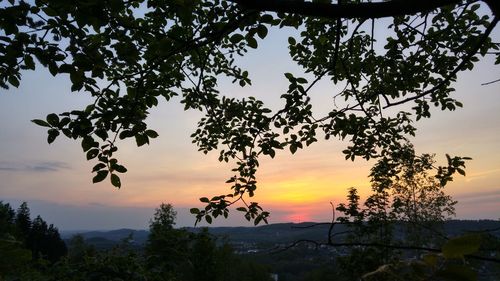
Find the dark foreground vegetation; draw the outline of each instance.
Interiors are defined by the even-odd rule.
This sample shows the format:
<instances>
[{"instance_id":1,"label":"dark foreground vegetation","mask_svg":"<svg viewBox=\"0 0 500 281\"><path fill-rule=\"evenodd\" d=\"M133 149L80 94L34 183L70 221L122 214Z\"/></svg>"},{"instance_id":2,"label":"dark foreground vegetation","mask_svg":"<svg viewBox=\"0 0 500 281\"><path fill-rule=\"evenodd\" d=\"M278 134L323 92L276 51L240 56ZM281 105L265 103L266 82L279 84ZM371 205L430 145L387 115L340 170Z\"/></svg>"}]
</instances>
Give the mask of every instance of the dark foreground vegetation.
<instances>
[{"instance_id":1,"label":"dark foreground vegetation","mask_svg":"<svg viewBox=\"0 0 500 281\"><path fill-rule=\"evenodd\" d=\"M420 243L406 232L407 224L402 221L383 226L387 231L385 241L378 238L377 245L366 246L372 241L367 234L361 239L359 230L347 223L338 223L330 230L331 224L306 223L298 224L273 224L254 228L240 227L188 228L174 229L176 213L170 204L162 204L151 221L149 231L124 229L105 232L85 232L78 234L60 234L55 226L49 225L39 216L31 220L29 207L24 202L16 211L8 204L0 202L0 280L272 280L277 277L279 281L350 280L400 280L405 277L409 280L499 280L500 276L500 222L492 220L466 221L447 221L439 227L442 238L432 234L425 243ZM374 230L373 226L364 221L362 228ZM371 236L374 240L381 232L374 231Z\"/></svg>"},{"instance_id":2,"label":"dark foreground vegetation","mask_svg":"<svg viewBox=\"0 0 500 281\"><path fill-rule=\"evenodd\" d=\"M179 229L174 229L175 212L169 204L163 204L158 208L150 225L149 236L144 246L135 247L132 236L126 237L119 243L107 249L98 249L85 241L82 235L75 235L65 243L60 237L57 228L49 226L39 217L31 221L28 206L24 202L16 213L10 205L0 202L0 280L141 280L194 280L228 280L261 281L272 280L267 267L243 256L237 255L228 244L218 242L216 238L205 231L194 233Z\"/></svg>"}]
</instances>

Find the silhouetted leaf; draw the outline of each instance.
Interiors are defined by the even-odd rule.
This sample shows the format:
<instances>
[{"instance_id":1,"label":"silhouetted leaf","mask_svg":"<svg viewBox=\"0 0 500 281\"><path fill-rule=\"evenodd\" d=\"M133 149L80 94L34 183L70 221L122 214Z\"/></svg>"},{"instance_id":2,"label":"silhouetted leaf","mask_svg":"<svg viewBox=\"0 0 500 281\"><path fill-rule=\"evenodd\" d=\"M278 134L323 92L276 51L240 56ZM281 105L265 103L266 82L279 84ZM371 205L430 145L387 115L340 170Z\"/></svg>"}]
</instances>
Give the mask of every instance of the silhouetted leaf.
<instances>
[{"instance_id":1,"label":"silhouetted leaf","mask_svg":"<svg viewBox=\"0 0 500 281\"><path fill-rule=\"evenodd\" d=\"M93 148L95 149L91 149L87 152L86 156L87 160L90 160L96 157L99 153L99 149Z\"/></svg>"},{"instance_id":2,"label":"silhouetted leaf","mask_svg":"<svg viewBox=\"0 0 500 281\"><path fill-rule=\"evenodd\" d=\"M209 225L210 224L212 223L212 217L208 215L205 216L205 219Z\"/></svg>"},{"instance_id":3,"label":"silhouetted leaf","mask_svg":"<svg viewBox=\"0 0 500 281\"><path fill-rule=\"evenodd\" d=\"M55 127L57 127L59 123L59 118L57 114L53 113L52 113L48 115L47 115L46 119L49 124Z\"/></svg>"},{"instance_id":4,"label":"silhouetted leaf","mask_svg":"<svg viewBox=\"0 0 500 281\"><path fill-rule=\"evenodd\" d=\"M111 174L111 181L112 185L118 188L122 187L121 186L121 182L119 176L115 174Z\"/></svg>"},{"instance_id":5,"label":"silhouetted leaf","mask_svg":"<svg viewBox=\"0 0 500 281\"><path fill-rule=\"evenodd\" d=\"M107 171L98 171L96 176L93 177L93 183L97 183L103 181L107 176L109 172L109 171L105 170Z\"/></svg>"},{"instance_id":6,"label":"silhouetted leaf","mask_svg":"<svg viewBox=\"0 0 500 281\"><path fill-rule=\"evenodd\" d=\"M56 129L52 129L48 130L48 136L47 140L49 144L53 143L59 134L60 134L58 130Z\"/></svg>"},{"instance_id":7,"label":"silhouetted leaf","mask_svg":"<svg viewBox=\"0 0 500 281\"><path fill-rule=\"evenodd\" d=\"M39 119L34 119L30 121L40 126L47 127L51 127L50 124L43 120Z\"/></svg>"}]
</instances>

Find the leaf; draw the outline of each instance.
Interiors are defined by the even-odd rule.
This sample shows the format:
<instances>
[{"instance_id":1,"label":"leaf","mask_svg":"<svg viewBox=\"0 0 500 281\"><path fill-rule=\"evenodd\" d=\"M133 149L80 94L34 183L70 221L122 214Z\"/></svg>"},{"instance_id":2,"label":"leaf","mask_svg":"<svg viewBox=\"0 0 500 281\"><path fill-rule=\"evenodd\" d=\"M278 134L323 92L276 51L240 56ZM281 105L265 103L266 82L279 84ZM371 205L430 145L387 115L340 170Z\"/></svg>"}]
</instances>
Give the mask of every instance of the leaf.
<instances>
[{"instance_id":1,"label":"leaf","mask_svg":"<svg viewBox=\"0 0 500 281\"><path fill-rule=\"evenodd\" d=\"M201 211L197 208L191 208L190 211L191 214L199 214L200 212Z\"/></svg>"},{"instance_id":2,"label":"leaf","mask_svg":"<svg viewBox=\"0 0 500 281\"><path fill-rule=\"evenodd\" d=\"M247 43L248 46L255 49L258 47L258 44L256 39L252 37L246 39Z\"/></svg>"},{"instance_id":3,"label":"leaf","mask_svg":"<svg viewBox=\"0 0 500 281\"><path fill-rule=\"evenodd\" d=\"M442 249L443 256L448 259L459 258L463 258L463 256L477 252L480 246L481 242L481 236L474 234L469 235L465 235L461 236L448 240Z\"/></svg>"},{"instance_id":4,"label":"leaf","mask_svg":"<svg viewBox=\"0 0 500 281\"><path fill-rule=\"evenodd\" d=\"M145 144L149 144L149 139L147 135L143 135L139 134L141 135L136 135L135 137L136 143L138 147L143 146Z\"/></svg>"},{"instance_id":5,"label":"leaf","mask_svg":"<svg viewBox=\"0 0 500 281\"><path fill-rule=\"evenodd\" d=\"M92 147L96 147L94 139L90 136L86 136L82 139L81 146L82 148L84 152L85 152L92 148Z\"/></svg>"},{"instance_id":6,"label":"leaf","mask_svg":"<svg viewBox=\"0 0 500 281\"><path fill-rule=\"evenodd\" d=\"M209 225L210 224L212 223L212 217L210 215L206 215L205 218L205 219Z\"/></svg>"},{"instance_id":7,"label":"leaf","mask_svg":"<svg viewBox=\"0 0 500 281\"><path fill-rule=\"evenodd\" d=\"M108 137L108 132L107 134L106 130L102 129L98 129L97 131L96 129L94 133L103 140L106 140Z\"/></svg>"},{"instance_id":8,"label":"leaf","mask_svg":"<svg viewBox=\"0 0 500 281\"><path fill-rule=\"evenodd\" d=\"M71 122L71 119L69 117L65 117L61 119L58 125L59 128L62 128Z\"/></svg>"},{"instance_id":9,"label":"leaf","mask_svg":"<svg viewBox=\"0 0 500 281\"><path fill-rule=\"evenodd\" d=\"M39 119L34 119L30 121L34 123L37 125L44 127L51 127L50 124L43 120Z\"/></svg>"},{"instance_id":10,"label":"leaf","mask_svg":"<svg viewBox=\"0 0 500 281\"><path fill-rule=\"evenodd\" d=\"M109 172L109 171L105 170L107 171L98 171L96 176L93 177L93 183L97 183L103 181L107 176Z\"/></svg>"},{"instance_id":11,"label":"leaf","mask_svg":"<svg viewBox=\"0 0 500 281\"><path fill-rule=\"evenodd\" d=\"M100 170L106 167L106 164L103 163L99 163L97 164L93 167L92 172L95 172Z\"/></svg>"},{"instance_id":12,"label":"leaf","mask_svg":"<svg viewBox=\"0 0 500 281\"><path fill-rule=\"evenodd\" d=\"M262 219L262 216L257 216L255 220L254 219L254 224L255 226L259 224Z\"/></svg>"},{"instance_id":13,"label":"leaf","mask_svg":"<svg viewBox=\"0 0 500 281\"><path fill-rule=\"evenodd\" d=\"M205 203L209 203L210 202L208 198L207 197L203 197L199 199L201 202Z\"/></svg>"},{"instance_id":14,"label":"leaf","mask_svg":"<svg viewBox=\"0 0 500 281\"><path fill-rule=\"evenodd\" d=\"M125 130L123 131L119 134L119 138L122 139L128 138L134 136L133 132L129 130Z\"/></svg>"},{"instance_id":15,"label":"leaf","mask_svg":"<svg viewBox=\"0 0 500 281\"><path fill-rule=\"evenodd\" d=\"M122 187L121 186L121 182L119 176L115 174L111 174L111 181L112 185L118 188Z\"/></svg>"},{"instance_id":16,"label":"leaf","mask_svg":"<svg viewBox=\"0 0 500 281\"><path fill-rule=\"evenodd\" d=\"M60 134L58 130L54 129L50 129L48 132L48 136L47 140L49 144L53 143L59 134Z\"/></svg>"},{"instance_id":17,"label":"leaf","mask_svg":"<svg viewBox=\"0 0 500 281\"><path fill-rule=\"evenodd\" d=\"M19 87L20 83L18 79L14 76L10 76L8 79L8 82L13 86L17 88Z\"/></svg>"},{"instance_id":18,"label":"leaf","mask_svg":"<svg viewBox=\"0 0 500 281\"><path fill-rule=\"evenodd\" d=\"M159 136L157 132L153 130L146 130L145 133L149 138L155 138Z\"/></svg>"},{"instance_id":19,"label":"leaf","mask_svg":"<svg viewBox=\"0 0 500 281\"><path fill-rule=\"evenodd\" d=\"M114 166L113 164L113 169L116 171L120 173L126 173L127 171L127 170L124 166L116 164Z\"/></svg>"},{"instance_id":20,"label":"leaf","mask_svg":"<svg viewBox=\"0 0 500 281\"><path fill-rule=\"evenodd\" d=\"M269 156L270 154L271 158L274 158L276 153L274 149L270 149L269 152Z\"/></svg>"},{"instance_id":21,"label":"leaf","mask_svg":"<svg viewBox=\"0 0 500 281\"><path fill-rule=\"evenodd\" d=\"M55 127L57 127L59 123L59 118L57 114L53 113L52 113L48 115L47 115L46 119L49 124Z\"/></svg>"},{"instance_id":22,"label":"leaf","mask_svg":"<svg viewBox=\"0 0 500 281\"><path fill-rule=\"evenodd\" d=\"M290 145L290 150L293 155L297 150L297 145L293 144Z\"/></svg>"},{"instance_id":23,"label":"leaf","mask_svg":"<svg viewBox=\"0 0 500 281\"><path fill-rule=\"evenodd\" d=\"M96 157L99 153L99 149L95 148L93 149L91 149L87 152L86 156L87 160L90 160Z\"/></svg>"},{"instance_id":24,"label":"leaf","mask_svg":"<svg viewBox=\"0 0 500 281\"><path fill-rule=\"evenodd\" d=\"M259 25L257 29L257 35L262 39L263 39L267 36L268 32L268 30L266 26L264 25Z\"/></svg>"},{"instance_id":25,"label":"leaf","mask_svg":"<svg viewBox=\"0 0 500 281\"><path fill-rule=\"evenodd\" d=\"M229 40L231 43L235 44L239 42L244 39L244 36L240 34L235 34L231 36Z\"/></svg>"},{"instance_id":26,"label":"leaf","mask_svg":"<svg viewBox=\"0 0 500 281\"><path fill-rule=\"evenodd\" d=\"M235 209L238 211L245 212L247 212L247 209L244 207L239 207Z\"/></svg>"}]
</instances>

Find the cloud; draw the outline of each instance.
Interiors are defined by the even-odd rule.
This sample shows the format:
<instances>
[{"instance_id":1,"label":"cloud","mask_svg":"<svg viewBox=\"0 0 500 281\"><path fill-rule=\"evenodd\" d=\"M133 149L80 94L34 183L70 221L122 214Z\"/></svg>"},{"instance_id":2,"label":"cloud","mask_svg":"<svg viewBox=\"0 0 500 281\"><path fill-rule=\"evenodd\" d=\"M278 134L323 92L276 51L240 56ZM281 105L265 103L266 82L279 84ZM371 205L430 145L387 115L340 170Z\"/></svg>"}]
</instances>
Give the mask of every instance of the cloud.
<instances>
[{"instance_id":1,"label":"cloud","mask_svg":"<svg viewBox=\"0 0 500 281\"><path fill-rule=\"evenodd\" d=\"M0 166L0 171L18 171L19 169L12 167L10 167Z\"/></svg>"},{"instance_id":2,"label":"cloud","mask_svg":"<svg viewBox=\"0 0 500 281\"><path fill-rule=\"evenodd\" d=\"M472 193L461 194L453 197L459 202L459 204L463 203L464 204L475 204L493 202L497 202L500 198L500 190L493 190L491 191L487 191Z\"/></svg>"},{"instance_id":3,"label":"cloud","mask_svg":"<svg viewBox=\"0 0 500 281\"><path fill-rule=\"evenodd\" d=\"M54 161L47 161L43 162L37 162L29 164L9 162L0 162L0 172L53 172L62 170L71 169L71 168L66 162Z\"/></svg>"},{"instance_id":4,"label":"cloud","mask_svg":"<svg viewBox=\"0 0 500 281\"><path fill-rule=\"evenodd\" d=\"M99 207L108 207L107 205L97 202L91 202L87 204L90 206Z\"/></svg>"}]
</instances>

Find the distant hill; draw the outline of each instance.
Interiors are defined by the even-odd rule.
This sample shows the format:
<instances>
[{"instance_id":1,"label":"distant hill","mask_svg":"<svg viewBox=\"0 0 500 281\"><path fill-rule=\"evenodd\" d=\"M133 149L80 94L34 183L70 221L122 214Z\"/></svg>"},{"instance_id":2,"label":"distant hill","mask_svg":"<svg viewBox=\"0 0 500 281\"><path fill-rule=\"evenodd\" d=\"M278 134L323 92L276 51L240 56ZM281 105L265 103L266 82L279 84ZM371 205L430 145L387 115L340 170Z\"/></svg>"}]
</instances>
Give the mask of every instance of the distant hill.
<instances>
[{"instance_id":1,"label":"distant hill","mask_svg":"<svg viewBox=\"0 0 500 281\"><path fill-rule=\"evenodd\" d=\"M85 240L88 244L92 245L98 249L105 249L110 248L126 239L131 235L132 239L132 244L141 247L144 245L147 240L150 231L143 230L139 230L129 229L123 228L125 229L120 229L108 231L61 231L61 237L67 242L75 235L81 235Z\"/></svg>"},{"instance_id":2,"label":"distant hill","mask_svg":"<svg viewBox=\"0 0 500 281\"><path fill-rule=\"evenodd\" d=\"M329 224L319 224L312 222L297 223L283 223L266 225L255 227L212 227L208 228L209 232L232 244L247 243L266 245L273 245L281 243L288 243L302 239L306 239L318 241L326 241L327 239ZM144 245L150 232L145 230L123 229L118 230L106 231L66 232L62 231L61 235L63 239L68 240L75 234L79 234L83 236L87 243L94 245L97 248L106 248L115 245L132 234L133 242L136 246ZM445 231L448 236L456 236L464 233L473 231L492 230L490 233L496 236L500 237L500 221L494 220L452 220L445 223ZM346 227L342 225L335 225L334 229L334 233L346 231ZM199 232L202 228L194 228L190 227L185 229L191 232Z\"/></svg>"},{"instance_id":3,"label":"distant hill","mask_svg":"<svg viewBox=\"0 0 500 281\"><path fill-rule=\"evenodd\" d=\"M273 244L285 242L290 242L302 239L307 239L319 241L326 241L327 239L329 224L319 224L311 222L297 223L284 223L265 225L257 227L217 227L209 228L209 232L219 237L223 237L229 241L234 242L263 243L269 243ZM336 232L341 232L346 230L345 226L341 225L335 225L334 230ZM188 231L194 232L199 231L199 228L187 228Z\"/></svg>"}]
</instances>

